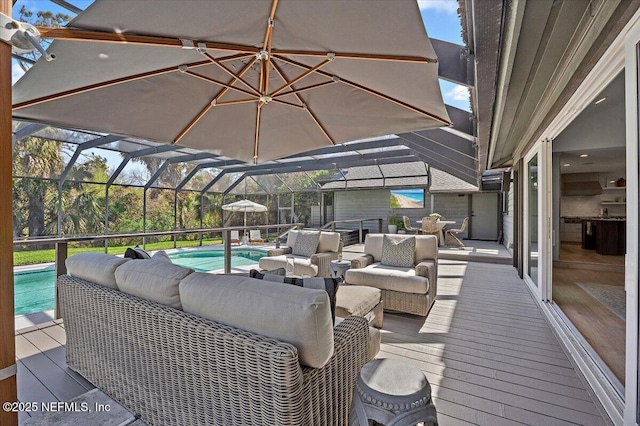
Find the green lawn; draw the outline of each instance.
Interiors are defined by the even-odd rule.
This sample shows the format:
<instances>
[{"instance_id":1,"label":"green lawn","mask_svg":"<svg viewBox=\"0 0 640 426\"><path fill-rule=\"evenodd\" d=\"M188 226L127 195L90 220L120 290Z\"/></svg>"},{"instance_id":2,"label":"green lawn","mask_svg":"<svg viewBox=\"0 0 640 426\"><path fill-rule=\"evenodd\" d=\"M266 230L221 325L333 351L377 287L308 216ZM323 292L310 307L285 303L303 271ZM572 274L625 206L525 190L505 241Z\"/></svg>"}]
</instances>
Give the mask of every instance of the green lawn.
<instances>
[{"instance_id":1,"label":"green lawn","mask_svg":"<svg viewBox=\"0 0 640 426\"><path fill-rule=\"evenodd\" d=\"M14 252L14 266L18 266L42 263L51 262L55 261L55 249L42 249L40 250L34 250ZM68 252L68 256L82 252L97 252L104 253L104 247L69 247ZM147 251L151 251L163 249L169 249L173 248L173 241L165 241L163 242L149 243L145 246ZM129 246L109 246L109 254L123 254ZM177 241L177 247L190 247L199 245L199 240L191 240L187 241ZM219 238L203 239L203 245L219 244L223 241Z\"/></svg>"}]
</instances>

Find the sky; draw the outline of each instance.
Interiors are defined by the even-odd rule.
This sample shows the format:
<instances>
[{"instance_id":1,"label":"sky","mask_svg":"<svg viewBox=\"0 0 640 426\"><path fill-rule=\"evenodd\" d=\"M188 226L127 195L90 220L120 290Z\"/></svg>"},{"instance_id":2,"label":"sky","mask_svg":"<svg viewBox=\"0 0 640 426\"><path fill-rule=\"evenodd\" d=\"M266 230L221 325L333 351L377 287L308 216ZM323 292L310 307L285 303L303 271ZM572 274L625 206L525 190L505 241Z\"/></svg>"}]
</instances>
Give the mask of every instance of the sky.
<instances>
[{"instance_id":1,"label":"sky","mask_svg":"<svg viewBox=\"0 0 640 426\"><path fill-rule=\"evenodd\" d=\"M462 45L460 21L457 12L457 0L417 0L425 27L429 37L438 39ZM469 90L465 87L440 79L441 90L445 103L470 112ZM13 9L15 18L22 5L35 13L39 10L48 10L55 13L61 12L74 16L72 13L47 0L18 0ZM113 168L117 166L121 159L121 155L110 153L105 150L95 150L95 153L107 157L108 167ZM24 73L14 59L12 69L12 82L17 81ZM68 0L68 2L82 9L89 6L94 0Z\"/></svg>"}]
</instances>

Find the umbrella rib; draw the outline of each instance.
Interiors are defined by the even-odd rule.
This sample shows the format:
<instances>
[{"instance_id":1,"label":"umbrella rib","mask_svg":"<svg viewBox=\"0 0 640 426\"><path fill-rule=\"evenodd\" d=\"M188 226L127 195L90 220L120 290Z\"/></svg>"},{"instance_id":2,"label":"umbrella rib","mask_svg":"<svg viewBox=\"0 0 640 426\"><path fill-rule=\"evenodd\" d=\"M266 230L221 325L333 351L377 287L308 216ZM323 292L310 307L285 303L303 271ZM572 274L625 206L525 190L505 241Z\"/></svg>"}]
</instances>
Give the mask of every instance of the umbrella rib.
<instances>
[{"instance_id":1,"label":"umbrella rib","mask_svg":"<svg viewBox=\"0 0 640 426\"><path fill-rule=\"evenodd\" d=\"M369 54L363 53L331 52L335 54L335 58L347 59L372 60L398 62L429 63L436 63L438 62L437 58L428 58L416 56L404 55ZM322 57L326 57L328 52L316 51L288 50L283 50L273 49L273 55L284 56L299 56Z\"/></svg>"},{"instance_id":2,"label":"umbrella rib","mask_svg":"<svg viewBox=\"0 0 640 426\"><path fill-rule=\"evenodd\" d=\"M253 65L256 61L258 59L254 56L252 60L248 62L245 66L234 78L234 79L228 84L233 85L238 81L239 77L242 77ZM220 99L228 92L229 88L225 87L220 91L220 92L214 99L214 101L218 101Z\"/></svg>"},{"instance_id":3,"label":"umbrella rib","mask_svg":"<svg viewBox=\"0 0 640 426\"><path fill-rule=\"evenodd\" d=\"M173 145L179 143L182 138L200 121L213 106L211 103L208 103L196 116L178 135L174 140Z\"/></svg>"},{"instance_id":4,"label":"umbrella rib","mask_svg":"<svg viewBox=\"0 0 640 426\"><path fill-rule=\"evenodd\" d=\"M235 79L235 81L239 81L252 91L255 95L260 96L260 93L252 86L242 78L240 74L236 75L236 74L221 63L215 58L208 53L204 53L205 56L210 59L212 63L213 63L219 67L225 72Z\"/></svg>"},{"instance_id":5,"label":"umbrella rib","mask_svg":"<svg viewBox=\"0 0 640 426\"><path fill-rule=\"evenodd\" d=\"M259 102L259 98L250 98L246 99L240 99L227 101L217 102L212 106L219 106L237 104L246 103Z\"/></svg>"},{"instance_id":6,"label":"umbrella rib","mask_svg":"<svg viewBox=\"0 0 640 426\"><path fill-rule=\"evenodd\" d=\"M336 81L329 81L321 83L320 83L304 87L279 94L273 97L278 98L295 94L305 91L322 87L328 85L334 84L338 82Z\"/></svg>"},{"instance_id":7,"label":"umbrella rib","mask_svg":"<svg viewBox=\"0 0 640 426\"><path fill-rule=\"evenodd\" d=\"M208 82L219 85L232 90L238 91L247 95L252 96L256 96L255 94L243 89L231 85L215 79L205 76L196 73L187 69L185 73Z\"/></svg>"},{"instance_id":8,"label":"umbrella rib","mask_svg":"<svg viewBox=\"0 0 640 426\"><path fill-rule=\"evenodd\" d=\"M369 88L341 78L339 81L342 83L358 89L408 109L437 121L445 125L451 125L449 121L438 116L394 98ZM282 61L304 69L310 69L310 67L279 55L277 58ZM320 70L316 70L315 72L330 78L334 77L330 74Z\"/></svg>"},{"instance_id":9,"label":"umbrella rib","mask_svg":"<svg viewBox=\"0 0 640 426\"><path fill-rule=\"evenodd\" d=\"M179 71L178 67L170 67L161 69L137 74L131 76L123 77L73 89L62 92L49 95L13 105L13 111L47 102L64 98L70 96L112 86L137 80L155 76ZM193 68L207 65L211 65L209 61L194 62L196 63L187 64L187 66Z\"/></svg>"},{"instance_id":10,"label":"umbrella rib","mask_svg":"<svg viewBox=\"0 0 640 426\"><path fill-rule=\"evenodd\" d=\"M305 108L305 109L311 118L325 136L331 143L331 144L335 145L335 142L328 132L317 118L314 113L310 110L306 104L298 94L299 93L292 93L296 98ZM274 69L282 79L283 81L287 81L283 73L273 61L272 65Z\"/></svg>"},{"instance_id":11,"label":"umbrella rib","mask_svg":"<svg viewBox=\"0 0 640 426\"><path fill-rule=\"evenodd\" d=\"M276 95L285 89L300 81L310 75L316 72L321 68L333 60L332 58L329 58L324 61L311 68L308 68L307 71L290 81L288 82L285 81L286 84L275 90L271 95L272 97Z\"/></svg>"},{"instance_id":12,"label":"umbrella rib","mask_svg":"<svg viewBox=\"0 0 640 426\"><path fill-rule=\"evenodd\" d=\"M184 48L181 39L177 38L141 35L126 33L114 33L88 30L64 28L36 27L40 33L41 37L45 38L74 41L88 41L121 44ZM242 53L258 53L259 49L253 46L249 46L227 43L223 43L208 41L194 41L194 44L203 44L210 50L239 52Z\"/></svg>"},{"instance_id":13,"label":"umbrella rib","mask_svg":"<svg viewBox=\"0 0 640 426\"><path fill-rule=\"evenodd\" d=\"M221 105L218 101L222 96L230 90L230 88L225 86L216 96L213 100L204 107L199 113L179 134L175 139L173 143L175 144L179 142L209 111L214 105ZM252 60L239 72L237 76L235 74L233 79L228 85L231 86L237 82L239 77L246 73L255 62L257 60L253 54L249 56L254 56Z\"/></svg>"},{"instance_id":14,"label":"umbrella rib","mask_svg":"<svg viewBox=\"0 0 640 426\"><path fill-rule=\"evenodd\" d=\"M299 105L278 99L272 99L271 102L277 103L279 104L288 106L293 107L299 109L306 109L306 106L304 105Z\"/></svg>"}]
</instances>

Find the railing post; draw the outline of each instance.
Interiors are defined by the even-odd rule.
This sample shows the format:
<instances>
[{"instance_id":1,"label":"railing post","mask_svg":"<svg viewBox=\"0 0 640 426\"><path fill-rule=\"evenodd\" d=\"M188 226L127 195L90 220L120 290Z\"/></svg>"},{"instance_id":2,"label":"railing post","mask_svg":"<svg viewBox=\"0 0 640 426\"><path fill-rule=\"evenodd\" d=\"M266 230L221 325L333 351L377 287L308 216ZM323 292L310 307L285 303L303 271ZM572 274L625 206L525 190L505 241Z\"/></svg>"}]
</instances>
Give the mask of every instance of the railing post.
<instances>
[{"instance_id":1,"label":"railing post","mask_svg":"<svg viewBox=\"0 0 640 426\"><path fill-rule=\"evenodd\" d=\"M378 233L382 233L382 226L383 220L384 219L380 218L378 220Z\"/></svg>"},{"instance_id":2,"label":"railing post","mask_svg":"<svg viewBox=\"0 0 640 426\"><path fill-rule=\"evenodd\" d=\"M224 272L228 274L231 272L231 238L230 230L225 230L224 233Z\"/></svg>"},{"instance_id":3,"label":"railing post","mask_svg":"<svg viewBox=\"0 0 640 426\"><path fill-rule=\"evenodd\" d=\"M363 241L363 221L360 221L359 224L359 243L361 244Z\"/></svg>"},{"instance_id":4,"label":"railing post","mask_svg":"<svg viewBox=\"0 0 640 426\"><path fill-rule=\"evenodd\" d=\"M331 226L332 230L332 232L335 232L336 230L336 223L337 222L333 221Z\"/></svg>"},{"instance_id":5,"label":"railing post","mask_svg":"<svg viewBox=\"0 0 640 426\"><path fill-rule=\"evenodd\" d=\"M55 272L56 278L67 273L66 262L67 257L68 253L68 242L57 242L56 245ZM58 290L56 284L55 297L55 308L54 315L56 319L61 319Z\"/></svg>"}]
</instances>

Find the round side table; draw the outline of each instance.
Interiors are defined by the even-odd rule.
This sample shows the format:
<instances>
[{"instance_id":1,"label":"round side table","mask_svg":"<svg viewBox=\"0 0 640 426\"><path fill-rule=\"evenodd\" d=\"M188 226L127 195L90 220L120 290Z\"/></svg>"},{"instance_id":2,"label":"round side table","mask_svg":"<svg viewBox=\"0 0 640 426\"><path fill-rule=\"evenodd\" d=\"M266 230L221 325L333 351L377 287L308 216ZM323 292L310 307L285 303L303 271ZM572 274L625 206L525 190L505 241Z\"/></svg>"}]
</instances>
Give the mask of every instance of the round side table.
<instances>
[{"instance_id":1,"label":"round side table","mask_svg":"<svg viewBox=\"0 0 640 426\"><path fill-rule=\"evenodd\" d=\"M376 359L367 363L361 370L354 391L350 419L350 426L369 426L369 420L374 420L387 426L413 426L421 422L429 426L437 426L437 415L435 407L431 400L431 389L424 373L409 363L393 359Z\"/></svg>"},{"instance_id":2,"label":"round side table","mask_svg":"<svg viewBox=\"0 0 640 426\"><path fill-rule=\"evenodd\" d=\"M344 275L349 268L350 270L351 262L347 260L331 260L329 269L331 277L339 279L343 282L344 280Z\"/></svg>"}]
</instances>

